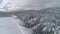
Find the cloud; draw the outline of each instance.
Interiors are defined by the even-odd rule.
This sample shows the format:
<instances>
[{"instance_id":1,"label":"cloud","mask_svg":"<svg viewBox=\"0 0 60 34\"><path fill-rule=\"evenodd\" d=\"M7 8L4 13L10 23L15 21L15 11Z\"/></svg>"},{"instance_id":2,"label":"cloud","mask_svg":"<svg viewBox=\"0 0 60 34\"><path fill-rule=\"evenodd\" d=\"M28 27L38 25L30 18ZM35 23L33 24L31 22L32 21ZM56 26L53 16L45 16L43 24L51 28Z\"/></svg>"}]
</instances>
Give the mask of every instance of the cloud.
<instances>
[{"instance_id":1,"label":"cloud","mask_svg":"<svg viewBox=\"0 0 60 34\"><path fill-rule=\"evenodd\" d=\"M11 3L11 10L14 9L19 9L23 8L23 5L24 7L27 3L28 5L29 0L13 0Z\"/></svg>"},{"instance_id":2,"label":"cloud","mask_svg":"<svg viewBox=\"0 0 60 34\"><path fill-rule=\"evenodd\" d=\"M31 8L36 9L49 7L56 6L60 6L60 0L30 0L30 2L28 2L28 4L23 7L24 9L27 8Z\"/></svg>"},{"instance_id":3,"label":"cloud","mask_svg":"<svg viewBox=\"0 0 60 34\"><path fill-rule=\"evenodd\" d=\"M9 0L7 1L11 3L9 4L10 6L9 10L13 10L20 9L18 10L22 9L21 10L27 9L25 10L30 9L39 9L49 7L50 7L54 6L52 7L56 6L60 6L60 0ZM4 5L3 3L2 6ZM3 0L5 1L7 0Z\"/></svg>"}]
</instances>

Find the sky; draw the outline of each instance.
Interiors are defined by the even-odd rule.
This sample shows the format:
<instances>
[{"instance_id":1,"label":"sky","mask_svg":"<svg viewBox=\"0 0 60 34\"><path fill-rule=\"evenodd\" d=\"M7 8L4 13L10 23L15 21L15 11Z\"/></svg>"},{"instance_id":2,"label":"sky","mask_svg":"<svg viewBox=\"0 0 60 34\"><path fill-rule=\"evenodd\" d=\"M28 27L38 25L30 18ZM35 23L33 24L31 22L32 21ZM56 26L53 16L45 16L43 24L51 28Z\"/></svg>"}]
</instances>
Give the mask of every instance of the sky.
<instances>
[{"instance_id":1,"label":"sky","mask_svg":"<svg viewBox=\"0 0 60 34\"><path fill-rule=\"evenodd\" d=\"M17 8L22 9L26 9L24 10L29 9L39 9L49 7L60 6L60 0L16 0L16 1L15 5L17 6L18 5L18 7L15 8L19 9ZM16 5L16 4L17 4L17 5Z\"/></svg>"},{"instance_id":2,"label":"sky","mask_svg":"<svg viewBox=\"0 0 60 34\"><path fill-rule=\"evenodd\" d=\"M3 0L2 4L1 5L3 7L3 4L4 6L6 5L6 6L9 6L7 8L9 8L9 10L30 10L30 9L35 9L36 10L36 9L47 8L48 7L60 6L60 0ZM6 7L4 7L6 9ZM4 2L6 2L4 3ZM5 4L5 5L4 4ZM7 5L6 4L7 4Z\"/></svg>"}]
</instances>

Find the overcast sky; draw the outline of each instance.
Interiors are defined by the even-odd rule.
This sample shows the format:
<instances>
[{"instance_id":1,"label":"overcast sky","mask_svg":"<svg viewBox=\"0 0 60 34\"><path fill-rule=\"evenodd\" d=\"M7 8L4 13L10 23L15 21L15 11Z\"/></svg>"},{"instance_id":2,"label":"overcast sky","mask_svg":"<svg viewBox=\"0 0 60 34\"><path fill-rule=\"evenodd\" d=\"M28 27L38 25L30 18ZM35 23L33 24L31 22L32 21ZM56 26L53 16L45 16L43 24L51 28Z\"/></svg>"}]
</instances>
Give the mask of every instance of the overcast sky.
<instances>
[{"instance_id":1,"label":"overcast sky","mask_svg":"<svg viewBox=\"0 0 60 34\"><path fill-rule=\"evenodd\" d=\"M60 6L60 0L16 0L15 3L15 4L17 7L15 8L26 9L37 9L49 7L56 6ZM14 6L14 5L13 4L13 6Z\"/></svg>"},{"instance_id":2,"label":"overcast sky","mask_svg":"<svg viewBox=\"0 0 60 34\"><path fill-rule=\"evenodd\" d=\"M26 9L24 10L29 9L39 9L49 7L60 6L60 0L8 0L8 2L10 2L10 5L9 3L10 7L11 11L13 9ZM2 3L2 5L3 5L3 4ZM6 1L7 1L7 0L6 0Z\"/></svg>"}]
</instances>

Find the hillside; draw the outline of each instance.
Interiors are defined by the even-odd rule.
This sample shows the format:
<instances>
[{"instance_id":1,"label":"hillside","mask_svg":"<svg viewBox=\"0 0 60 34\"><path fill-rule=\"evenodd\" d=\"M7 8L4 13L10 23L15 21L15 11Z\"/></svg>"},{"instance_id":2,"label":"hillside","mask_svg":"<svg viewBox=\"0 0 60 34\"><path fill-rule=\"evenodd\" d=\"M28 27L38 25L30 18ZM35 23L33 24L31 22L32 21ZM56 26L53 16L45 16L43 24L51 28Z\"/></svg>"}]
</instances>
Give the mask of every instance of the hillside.
<instances>
[{"instance_id":1,"label":"hillside","mask_svg":"<svg viewBox=\"0 0 60 34\"><path fill-rule=\"evenodd\" d=\"M57 34L57 33L60 34L59 32L60 30L59 28L60 28L60 7L44 8L44 9L40 9L40 10L23 10L23 11L16 11L16 12L12 12L12 14L16 15L18 19L18 18L21 19L22 18L22 19L27 19L27 18L30 18L28 16L37 16L38 17L38 16L41 16L41 19L39 21L36 21L36 23L39 22L41 25L38 24L36 25L34 24L34 26L33 27L31 27L32 24L28 22L28 19L25 25L25 27L27 27L27 28L32 28L33 31L34 31L33 34L45 34L48 33L48 34ZM25 15L28 15L27 18L23 18ZM28 25L28 24L31 24L31 25ZM27 23L29 23L27 24ZM30 26L28 27L28 26ZM35 26L37 26L35 27ZM53 29L53 28L55 28ZM58 32L57 31L58 30ZM42 31L44 31L42 32ZM34 21L34 20L33 20ZM35 23L35 22L34 22ZM45 28L46 28L46 29ZM58 28L58 29L57 28ZM45 30L44 30L45 29Z\"/></svg>"}]
</instances>

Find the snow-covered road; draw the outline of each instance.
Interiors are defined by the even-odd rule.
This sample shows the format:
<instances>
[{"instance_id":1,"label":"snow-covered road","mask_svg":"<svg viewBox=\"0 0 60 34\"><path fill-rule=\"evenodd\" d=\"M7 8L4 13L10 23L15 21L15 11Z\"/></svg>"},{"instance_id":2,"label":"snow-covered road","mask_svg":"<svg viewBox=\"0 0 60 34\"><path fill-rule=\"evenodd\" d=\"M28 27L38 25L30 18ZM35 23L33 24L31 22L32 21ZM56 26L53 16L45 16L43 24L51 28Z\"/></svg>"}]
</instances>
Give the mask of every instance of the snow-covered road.
<instances>
[{"instance_id":1,"label":"snow-covered road","mask_svg":"<svg viewBox=\"0 0 60 34\"><path fill-rule=\"evenodd\" d=\"M16 24L15 22L14 24L14 19L11 18L13 17L2 17L4 18L0 18L0 34L22 34L22 33L20 29Z\"/></svg>"},{"instance_id":2,"label":"snow-covered road","mask_svg":"<svg viewBox=\"0 0 60 34\"><path fill-rule=\"evenodd\" d=\"M21 23L23 22L18 19L14 19L14 17L1 17L0 20L0 34L31 34L31 30L27 28L21 26L17 23Z\"/></svg>"}]
</instances>

